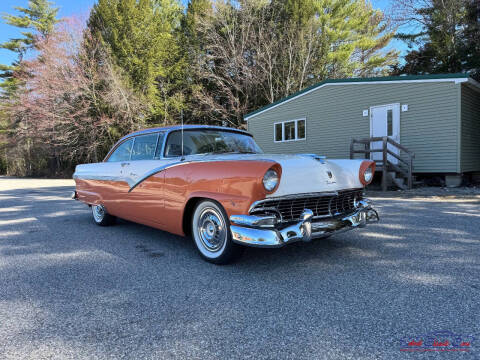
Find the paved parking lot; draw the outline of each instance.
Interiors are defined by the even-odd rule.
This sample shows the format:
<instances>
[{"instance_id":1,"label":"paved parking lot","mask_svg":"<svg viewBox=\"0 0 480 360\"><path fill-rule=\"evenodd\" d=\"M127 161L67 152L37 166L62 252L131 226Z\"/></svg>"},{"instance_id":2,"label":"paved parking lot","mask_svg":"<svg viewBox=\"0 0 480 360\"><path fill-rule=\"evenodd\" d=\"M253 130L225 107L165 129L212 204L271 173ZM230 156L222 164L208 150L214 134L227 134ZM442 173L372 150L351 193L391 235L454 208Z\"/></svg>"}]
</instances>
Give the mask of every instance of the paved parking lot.
<instances>
[{"instance_id":1,"label":"paved parking lot","mask_svg":"<svg viewBox=\"0 0 480 360\"><path fill-rule=\"evenodd\" d=\"M375 199L382 222L356 232L348 232L325 240L296 244L276 250L248 249L237 264L220 267L206 263L198 257L191 240L139 225L123 221L112 227L102 228L93 224L89 208L68 198L74 182L62 180L23 180L0 178L0 358L56 359L111 358L264 359L392 359L452 356L445 354L422 353L411 354L400 351L400 339L439 330L446 330L461 334L477 334L469 352L449 355L480 359L480 199L473 197L447 200L386 197Z\"/></svg>"}]
</instances>

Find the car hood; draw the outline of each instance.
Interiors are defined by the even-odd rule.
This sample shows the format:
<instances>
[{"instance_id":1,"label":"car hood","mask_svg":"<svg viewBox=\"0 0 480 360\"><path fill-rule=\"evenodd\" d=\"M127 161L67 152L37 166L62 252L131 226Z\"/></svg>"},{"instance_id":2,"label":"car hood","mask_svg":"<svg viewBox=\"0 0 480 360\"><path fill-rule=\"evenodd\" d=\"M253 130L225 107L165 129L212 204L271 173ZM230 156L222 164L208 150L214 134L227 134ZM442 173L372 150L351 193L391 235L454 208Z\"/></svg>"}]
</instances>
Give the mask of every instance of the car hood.
<instances>
[{"instance_id":1,"label":"car hood","mask_svg":"<svg viewBox=\"0 0 480 360\"><path fill-rule=\"evenodd\" d=\"M207 155L200 155L188 156L186 160L205 160L212 161L239 160L243 161L254 160L262 160L275 162L281 165L282 169L280 184L275 192L267 197L275 197L316 192L334 191L357 188L362 188L363 186L359 178L359 171L362 160L334 159L323 159L317 156L309 154L298 154L294 155L276 154L211 154Z\"/></svg>"}]
</instances>

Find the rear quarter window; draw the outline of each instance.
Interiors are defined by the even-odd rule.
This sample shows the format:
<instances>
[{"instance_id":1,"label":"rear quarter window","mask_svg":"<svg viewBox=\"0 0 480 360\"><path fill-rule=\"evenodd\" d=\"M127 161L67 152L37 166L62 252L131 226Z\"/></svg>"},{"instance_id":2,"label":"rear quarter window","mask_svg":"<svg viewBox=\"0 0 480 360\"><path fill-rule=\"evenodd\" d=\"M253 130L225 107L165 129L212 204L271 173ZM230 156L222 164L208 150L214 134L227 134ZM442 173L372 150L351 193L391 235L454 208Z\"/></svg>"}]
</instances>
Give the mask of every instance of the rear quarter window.
<instances>
[{"instance_id":1,"label":"rear quarter window","mask_svg":"<svg viewBox=\"0 0 480 360\"><path fill-rule=\"evenodd\" d=\"M133 143L133 139L129 139L118 146L115 150L110 156L107 161L108 162L129 161Z\"/></svg>"}]
</instances>

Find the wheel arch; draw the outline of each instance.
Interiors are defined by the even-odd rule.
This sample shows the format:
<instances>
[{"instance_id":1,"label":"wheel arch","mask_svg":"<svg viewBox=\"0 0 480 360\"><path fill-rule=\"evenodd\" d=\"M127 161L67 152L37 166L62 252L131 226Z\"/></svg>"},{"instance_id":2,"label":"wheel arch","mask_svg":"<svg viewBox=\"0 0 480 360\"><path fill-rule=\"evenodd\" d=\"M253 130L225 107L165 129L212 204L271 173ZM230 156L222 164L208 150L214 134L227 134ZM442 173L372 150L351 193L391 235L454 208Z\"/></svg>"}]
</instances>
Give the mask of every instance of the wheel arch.
<instances>
[{"instance_id":1,"label":"wheel arch","mask_svg":"<svg viewBox=\"0 0 480 360\"><path fill-rule=\"evenodd\" d=\"M204 198L206 197L194 196L196 197L191 197L187 202L184 209L182 221L182 229L185 236L190 236L191 234L191 229L190 222L195 208L198 204L199 203L204 200L212 200L214 199Z\"/></svg>"}]
</instances>

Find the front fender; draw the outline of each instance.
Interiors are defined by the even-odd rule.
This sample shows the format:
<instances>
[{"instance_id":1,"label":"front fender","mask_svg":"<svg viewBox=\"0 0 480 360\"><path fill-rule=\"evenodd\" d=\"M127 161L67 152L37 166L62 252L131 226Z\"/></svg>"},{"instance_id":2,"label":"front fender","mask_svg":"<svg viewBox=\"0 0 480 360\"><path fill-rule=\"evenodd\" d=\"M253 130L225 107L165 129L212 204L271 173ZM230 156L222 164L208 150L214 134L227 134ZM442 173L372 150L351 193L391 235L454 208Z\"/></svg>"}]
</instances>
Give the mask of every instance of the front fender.
<instances>
[{"instance_id":1,"label":"front fender","mask_svg":"<svg viewBox=\"0 0 480 360\"><path fill-rule=\"evenodd\" d=\"M165 223L169 225L167 231L183 235L183 219L185 208L191 198L206 198L215 200L223 206L228 216L235 214L246 214L250 205L255 201L265 198L266 193L262 180L265 173L273 166L280 166L274 162L266 160L233 160L227 161L193 162L182 166L172 167L165 170L165 186L164 190L165 204Z\"/></svg>"}]
</instances>

